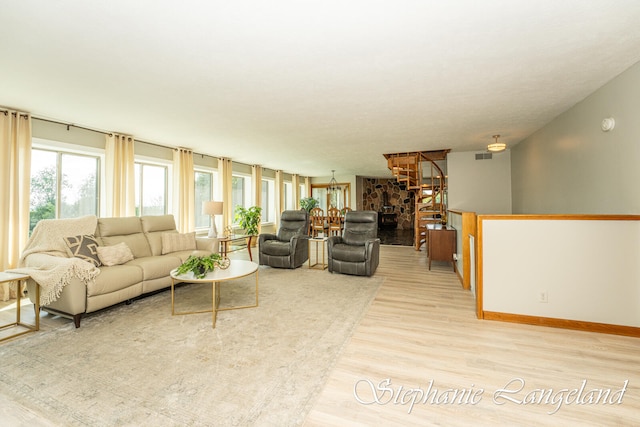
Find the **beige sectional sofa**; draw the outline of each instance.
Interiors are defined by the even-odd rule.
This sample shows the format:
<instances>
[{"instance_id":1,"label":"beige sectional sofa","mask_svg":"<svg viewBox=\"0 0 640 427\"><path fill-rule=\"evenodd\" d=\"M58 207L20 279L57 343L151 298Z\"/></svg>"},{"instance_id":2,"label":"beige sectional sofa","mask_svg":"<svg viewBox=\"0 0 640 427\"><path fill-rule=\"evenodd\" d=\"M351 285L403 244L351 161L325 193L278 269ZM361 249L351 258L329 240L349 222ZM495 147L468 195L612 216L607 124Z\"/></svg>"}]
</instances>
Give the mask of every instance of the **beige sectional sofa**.
<instances>
[{"instance_id":1,"label":"beige sectional sofa","mask_svg":"<svg viewBox=\"0 0 640 427\"><path fill-rule=\"evenodd\" d=\"M57 299L44 307L46 311L73 317L76 327L79 327L82 314L96 311L171 286L171 280L169 275L171 270L178 267L191 254L205 255L218 251L219 245L217 239L201 238L196 239L196 249L181 250L163 254L163 233L177 233L175 222L172 215L111 218L98 218L94 235L100 246L111 246L124 242L130 249L134 259L120 265L104 266L99 267L100 271L93 283L86 284L76 276L65 286ZM27 256L25 261L27 267L36 267L49 264L56 259L49 254L41 253L34 253ZM35 295L35 283L29 283L29 296Z\"/></svg>"}]
</instances>

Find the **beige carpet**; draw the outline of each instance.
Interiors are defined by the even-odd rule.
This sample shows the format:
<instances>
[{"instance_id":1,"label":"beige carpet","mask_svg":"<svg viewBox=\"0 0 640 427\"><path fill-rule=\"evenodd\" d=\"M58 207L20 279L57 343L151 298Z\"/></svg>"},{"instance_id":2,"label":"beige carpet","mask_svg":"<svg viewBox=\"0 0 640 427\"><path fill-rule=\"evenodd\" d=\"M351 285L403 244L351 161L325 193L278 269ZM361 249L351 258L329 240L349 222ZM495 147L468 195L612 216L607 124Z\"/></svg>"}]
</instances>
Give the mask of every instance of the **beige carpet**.
<instances>
[{"instance_id":1,"label":"beige carpet","mask_svg":"<svg viewBox=\"0 0 640 427\"><path fill-rule=\"evenodd\" d=\"M259 269L260 307L218 313L217 329L211 329L211 314L170 316L170 292L164 292L86 316L78 330L70 322L61 328L28 335L0 345L0 392L7 398L61 425L122 426L144 425L165 426L289 426L302 424L335 361L382 283L382 278L365 278L331 274L326 271L308 270L306 266L292 271L263 267ZM188 285L177 289L176 307L180 310L210 307L211 289L206 285ZM255 282L252 276L222 285L221 304L251 304Z\"/></svg>"}]
</instances>

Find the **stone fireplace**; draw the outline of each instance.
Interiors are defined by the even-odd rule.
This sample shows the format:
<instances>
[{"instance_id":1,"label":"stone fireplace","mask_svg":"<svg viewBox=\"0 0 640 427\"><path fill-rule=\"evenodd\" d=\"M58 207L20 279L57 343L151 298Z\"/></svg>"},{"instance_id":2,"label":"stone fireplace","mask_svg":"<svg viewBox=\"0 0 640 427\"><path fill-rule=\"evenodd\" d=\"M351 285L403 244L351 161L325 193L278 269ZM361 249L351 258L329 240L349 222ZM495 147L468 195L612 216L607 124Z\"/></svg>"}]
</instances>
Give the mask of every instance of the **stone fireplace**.
<instances>
[{"instance_id":1,"label":"stone fireplace","mask_svg":"<svg viewBox=\"0 0 640 427\"><path fill-rule=\"evenodd\" d=\"M382 226L394 226L397 222L397 228L402 229L414 229L413 218L415 206L415 196L413 192L407 190L404 185L399 184L395 179L377 178L365 178L363 181L363 192L362 196L364 209L378 212L379 218L379 224Z\"/></svg>"}]
</instances>

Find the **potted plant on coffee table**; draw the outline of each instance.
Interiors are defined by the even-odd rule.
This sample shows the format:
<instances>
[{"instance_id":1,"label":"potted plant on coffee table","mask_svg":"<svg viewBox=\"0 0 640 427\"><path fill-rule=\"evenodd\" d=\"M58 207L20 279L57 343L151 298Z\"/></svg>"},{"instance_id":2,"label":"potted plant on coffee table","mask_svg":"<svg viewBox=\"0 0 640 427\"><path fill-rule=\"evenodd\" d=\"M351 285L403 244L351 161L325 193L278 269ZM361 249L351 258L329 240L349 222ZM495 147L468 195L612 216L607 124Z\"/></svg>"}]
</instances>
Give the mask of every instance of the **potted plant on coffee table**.
<instances>
[{"instance_id":1,"label":"potted plant on coffee table","mask_svg":"<svg viewBox=\"0 0 640 427\"><path fill-rule=\"evenodd\" d=\"M193 274L194 278L201 279L205 277L210 271L214 271L216 268L223 269L229 268L230 260L217 253L206 256L198 256L192 255L187 258L185 262L180 265L176 270L177 275L188 274Z\"/></svg>"},{"instance_id":2,"label":"potted plant on coffee table","mask_svg":"<svg viewBox=\"0 0 640 427\"><path fill-rule=\"evenodd\" d=\"M259 228L261 220L261 207L257 206L253 206L248 208L238 205L235 210L235 219L240 227L244 229L247 236L247 246L250 258L252 261L251 246L255 240L255 238L259 233Z\"/></svg>"}]
</instances>

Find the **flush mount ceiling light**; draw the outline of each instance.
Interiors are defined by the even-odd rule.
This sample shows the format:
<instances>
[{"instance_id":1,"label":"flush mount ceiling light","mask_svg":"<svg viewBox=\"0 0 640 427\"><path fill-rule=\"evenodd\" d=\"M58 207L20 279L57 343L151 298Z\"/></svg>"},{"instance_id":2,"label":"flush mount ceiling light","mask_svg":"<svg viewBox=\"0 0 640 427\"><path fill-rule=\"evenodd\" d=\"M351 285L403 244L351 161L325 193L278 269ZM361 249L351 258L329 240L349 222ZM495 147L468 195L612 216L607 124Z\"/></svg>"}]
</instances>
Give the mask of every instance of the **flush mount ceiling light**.
<instances>
[{"instance_id":1,"label":"flush mount ceiling light","mask_svg":"<svg viewBox=\"0 0 640 427\"><path fill-rule=\"evenodd\" d=\"M506 148L506 144L501 142L498 142L498 137L499 139L500 135L492 135L495 140L495 142L487 146L488 151L493 152L500 152L505 150Z\"/></svg>"}]
</instances>

